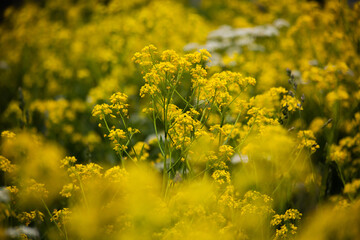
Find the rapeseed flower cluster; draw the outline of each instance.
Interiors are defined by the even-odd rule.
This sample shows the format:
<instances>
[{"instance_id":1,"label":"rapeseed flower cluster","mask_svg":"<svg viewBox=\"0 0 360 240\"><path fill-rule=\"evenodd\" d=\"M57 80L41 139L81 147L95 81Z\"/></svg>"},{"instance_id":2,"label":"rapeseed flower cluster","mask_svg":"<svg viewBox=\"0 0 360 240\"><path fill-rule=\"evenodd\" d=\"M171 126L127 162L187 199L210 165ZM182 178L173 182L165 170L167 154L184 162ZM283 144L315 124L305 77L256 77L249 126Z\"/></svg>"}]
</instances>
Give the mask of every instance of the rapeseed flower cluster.
<instances>
[{"instance_id":1,"label":"rapeseed flower cluster","mask_svg":"<svg viewBox=\"0 0 360 240\"><path fill-rule=\"evenodd\" d=\"M0 239L315 239L359 239L360 154L360 91L358 87L360 79L360 4L347 1L275 1L214 0L192 1L155 0L55 1L47 2L26 1L18 6L6 8L0 15L0 77L5 80L0 82Z\"/></svg>"},{"instance_id":2,"label":"rapeseed flower cluster","mask_svg":"<svg viewBox=\"0 0 360 240\"><path fill-rule=\"evenodd\" d=\"M294 209L290 209L285 212L285 214L279 215L278 214L274 215L272 220L271 221L271 225L276 226L280 226L280 229L276 229L276 232L275 239L283 239L290 238L296 234L297 228L294 223L296 222L294 221L300 220L302 215L298 210Z\"/></svg>"}]
</instances>

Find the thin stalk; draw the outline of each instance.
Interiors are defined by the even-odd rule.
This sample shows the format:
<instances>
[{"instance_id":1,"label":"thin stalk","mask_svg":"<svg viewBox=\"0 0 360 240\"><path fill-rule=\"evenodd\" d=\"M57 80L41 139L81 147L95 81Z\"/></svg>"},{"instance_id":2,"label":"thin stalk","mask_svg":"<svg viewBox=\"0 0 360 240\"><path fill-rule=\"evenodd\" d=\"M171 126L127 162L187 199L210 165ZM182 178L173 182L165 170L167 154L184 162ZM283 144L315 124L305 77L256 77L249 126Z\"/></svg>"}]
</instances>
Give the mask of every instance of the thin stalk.
<instances>
[{"instance_id":1,"label":"thin stalk","mask_svg":"<svg viewBox=\"0 0 360 240\"><path fill-rule=\"evenodd\" d=\"M189 100L188 102L175 88L174 93L175 93L187 104L185 108L184 109L188 106L189 106L195 109L195 108L190 102L189 104Z\"/></svg>"},{"instance_id":2,"label":"thin stalk","mask_svg":"<svg viewBox=\"0 0 360 240\"><path fill-rule=\"evenodd\" d=\"M154 101L153 104L153 123L156 137L158 141L157 140L159 147L159 148L163 156L165 155L164 150L162 148L161 143L160 143L157 129L156 122L155 110Z\"/></svg>"},{"instance_id":3,"label":"thin stalk","mask_svg":"<svg viewBox=\"0 0 360 240\"><path fill-rule=\"evenodd\" d=\"M167 109L168 104L166 103L166 99L164 99L164 107L163 105L164 113L164 137L165 135L164 144L164 158L163 175L163 189L165 189L165 195L166 193L166 192L168 176L166 162L167 164L167 135L168 131L167 127L168 122L167 121L167 113L168 107ZM171 162L171 159L170 160Z\"/></svg>"},{"instance_id":4,"label":"thin stalk","mask_svg":"<svg viewBox=\"0 0 360 240\"><path fill-rule=\"evenodd\" d=\"M46 210L50 217L50 219L53 219L53 217L44 200L43 199L42 197L41 200ZM69 239L67 237L67 234L66 236L55 221L54 219L54 224L55 224L59 232L64 236L65 236L65 239Z\"/></svg>"},{"instance_id":5,"label":"thin stalk","mask_svg":"<svg viewBox=\"0 0 360 240\"><path fill-rule=\"evenodd\" d=\"M76 175L79 182L80 187L82 195L83 195L84 201L87 209L89 209L88 204L88 203L85 193L82 183L81 179L80 178L80 177L77 172L74 171L74 172Z\"/></svg>"},{"instance_id":6,"label":"thin stalk","mask_svg":"<svg viewBox=\"0 0 360 240\"><path fill-rule=\"evenodd\" d=\"M105 116L103 116L103 119L106 127L109 133L111 131L107 123Z\"/></svg>"}]
</instances>

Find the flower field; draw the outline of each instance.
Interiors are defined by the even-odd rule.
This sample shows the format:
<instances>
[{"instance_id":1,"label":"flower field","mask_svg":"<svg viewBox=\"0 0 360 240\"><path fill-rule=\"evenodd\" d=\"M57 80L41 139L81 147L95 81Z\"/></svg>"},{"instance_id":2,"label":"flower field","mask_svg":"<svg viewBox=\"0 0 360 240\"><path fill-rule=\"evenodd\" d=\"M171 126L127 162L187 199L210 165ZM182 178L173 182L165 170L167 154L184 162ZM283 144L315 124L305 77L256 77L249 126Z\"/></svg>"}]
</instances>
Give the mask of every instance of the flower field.
<instances>
[{"instance_id":1,"label":"flower field","mask_svg":"<svg viewBox=\"0 0 360 240\"><path fill-rule=\"evenodd\" d=\"M360 239L360 2L339 0L318 1L286 0L179 0L66 0L38 1L24 0L0 10L0 31L0 239L205 239Z\"/></svg>"}]
</instances>

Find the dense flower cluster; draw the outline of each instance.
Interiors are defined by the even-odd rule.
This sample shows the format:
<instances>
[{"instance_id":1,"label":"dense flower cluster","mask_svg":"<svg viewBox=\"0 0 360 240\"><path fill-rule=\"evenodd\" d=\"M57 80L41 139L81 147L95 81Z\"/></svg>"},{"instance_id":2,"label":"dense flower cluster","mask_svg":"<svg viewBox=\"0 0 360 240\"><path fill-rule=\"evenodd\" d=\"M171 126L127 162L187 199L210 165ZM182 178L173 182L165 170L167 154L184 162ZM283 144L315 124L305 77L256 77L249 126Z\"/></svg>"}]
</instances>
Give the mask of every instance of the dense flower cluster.
<instances>
[{"instance_id":1,"label":"dense flower cluster","mask_svg":"<svg viewBox=\"0 0 360 240\"><path fill-rule=\"evenodd\" d=\"M0 239L295 239L359 239L360 183L360 91L358 87L360 82L360 3L334 0L316 2L303 0L255 1L233 0L216 1L132 0L49 1L24 1L16 7L7 7L1 15L0 32L0 88Z\"/></svg>"},{"instance_id":2,"label":"dense flower cluster","mask_svg":"<svg viewBox=\"0 0 360 240\"><path fill-rule=\"evenodd\" d=\"M275 240L276 239L282 239L291 238L296 234L297 228L294 223L296 222L294 221L300 220L302 215L298 210L294 209L290 209L285 212L285 214L279 215L278 214L274 215L272 220L271 221L271 225L276 226L280 226L280 228L276 230Z\"/></svg>"}]
</instances>

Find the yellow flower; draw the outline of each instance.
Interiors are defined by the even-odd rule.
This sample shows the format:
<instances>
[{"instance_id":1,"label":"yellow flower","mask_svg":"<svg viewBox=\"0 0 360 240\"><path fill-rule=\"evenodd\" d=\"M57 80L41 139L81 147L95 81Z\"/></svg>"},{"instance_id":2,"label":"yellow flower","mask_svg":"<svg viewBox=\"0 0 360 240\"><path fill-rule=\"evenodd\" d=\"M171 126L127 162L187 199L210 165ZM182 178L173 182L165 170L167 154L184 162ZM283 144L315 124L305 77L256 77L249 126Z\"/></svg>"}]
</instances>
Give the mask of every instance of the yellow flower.
<instances>
[{"instance_id":1,"label":"yellow flower","mask_svg":"<svg viewBox=\"0 0 360 240\"><path fill-rule=\"evenodd\" d=\"M106 171L104 175L105 179L109 180L114 183L118 183L122 182L122 183L126 182L128 175L127 171L125 169L121 168L118 166L114 166Z\"/></svg>"},{"instance_id":2,"label":"yellow flower","mask_svg":"<svg viewBox=\"0 0 360 240\"><path fill-rule=\"evenodd\" d=\"M102 170L103 169L100 165L93 163L82 165L84 164L76 164L76 165L69 168L68 171L70 177L72 178L73 182L78 182L79 177L81 181L89 180L98 179L102 177L101 169Z\"/></svg>"},{"instance_id":3,"label":"yellow flower","mask_svg":"<svg viewBox=\"0 0 360 240\"><path fill-rule=\"evenodd\" d=\"M347 183L344 188L343 192L347 194L356 194L357 192L360 188L360 179L354 179L351 183Z\"/></svg>"},{"instance_id":4,"label":"yellow flower","mask_svg":"<svg viewBox=\"0 0 360 240\"><path fill-rule=\"evenodd\" d=\"M119 129L112 129L108 135L108 137L113 143L115 145L113 149L116 151L120 151L125 150L125 146L124 146L120 144L121 140L127 139L126 138L126 134L123 130Z\"/></svg>"},{"instance_id":5,"label":"yellow flower","mask_svg":"<svg viewBox=\"0 0 360 240\"><path fill-rule=\"evenodd\" d=\"M240 201L235 199L235 193L234 186L230 185L227 185L224 194L222 194L219 200L219 205L220 203L223 207L224 206L235 209L239 207Z\"/></svg>"},{"instance_id":6,"label":"yellow flower","mask_svg":"<svg viewBox=\"0 0 360 240\"><path fill-rule=\"evenodd\" d=\"M212 173L212 178L218 183L221 185L222 184L229 184L231 181L230 177L230 173L228 171L224 170L215 170L213 174Z\"/></svg>"},{"instance_id":7,"label":"yellow flower","mask_svg":"<svg viewBox=\"0 0 360 240\"><path fill-rule=\"evenodd\" d=\"M23 223L27 226L36 219L41 220L39 221L44 221L44 214L41 212L37 210L33 210L35 211L27 212L23 212L19 214L16 216L19 221Z\"/></svg>"},{"instance_id":8,"label":"yellow flower","mask_svg":"<svg viewBox=\"0 0 360 240\"><path fill-rule=\"evenodd\" d=\"M127 95L123 93L117 92L118 93L114 93L110 98L110 100L112 104L110 107L113 111L115 111L119 116L121 112L122 114L123 112L124 116L127 116L128 112L128 109L126 109L130 106L127 104L126 104L128 97Z\"/></svg>"},{"instance_id":9,"label":"yellow flower","mask_svg":"<svg viewBox=\"0 0 360 240\"><path fill-rule=\"evenodd\" d=\"M79 187L73 184L74 183L70 183L64 186L63 187L60 193L61 196L68 198L72 196L72 192L77 191L75 190L79 190Z\"/></svg>"},{"instance_id":10,"label":"yellow flower","mask_svg":"<svg viewBox=\"0 0 360 240\"><path fill-rule=\"evenodd\" d=\"M242 74L229 71L225 71L220 73L215 74L207 80L203 77L206 74L200 68L196 68L192 73L194 77L193 82L193 88L197 89L199 96L198 100L202 100L211 103L213 102L220 107L227 105L242 92L246 89L248 85L254 85L256 81L252 78L248 77L243 77Z\"/></svg>"},{"instance_id":11,"label":"yellow flower","mask_svg":"<svg viewBox=\"0 0 360 240\"><path fill-rule=\"evenodd\" d=\"M338 163L342 165L343 164L350 159L350 153L345 149L341 146L333 145L331 145L330 150L330 159L337 162Z\"/></svg>"},{"instance_id":12,"label":"yellow flower","mask_svg":"<svg viewBox=\"0 0 360 240\"><path fill-rule=\"evenodd\" d=\"M280 239L289 238L295 235L297 230L297 227L292 223L301 219L302 214L296 209L289 209L285 212L286 213L281 215L277 214L274 215L270 223L273 226L281 226L280 228L276 229L276 234L275 239Z\"/></svg>"},{"instance_id":13,"label":"yellow flower","mask_svg":"<svg viewBox=\"0 0 360 240\"><path fill-rule=\"evenodd\" d=\"M105 103L100 105L99 104L94 106L94 107L92 111L92 116L97 117L99 117L100 120L104 119L106 115L108 115L112 114L112 110L110 109L110 105L109 105Z\"/></svg>"},{"instance_id":14,"label":"yellow flower","mask_svg":"<svg viewBox=\"0 0 360 240\"><path fill-rule=\"evenodd\" d=\"M281 103L282 107L286 107L289 112L293 112L299 109L302 110L304 110L303 109L299 100L298 100L294 97L289 95L285 95L281 101Z\"/></svg>"},{"instance_id":15,"label":"yellow flower","mask_svg":"<svg viewBox=\"0 0 360 240\"><path fill-rule=\"evenodd\" d=\"M136 52L133 57L132 60L134 62L144 67L148 67L152 65L153 64L152 62L153 58L156 58L157 54L157 48L153 45L148 45L141 50L141 52Z\"/></svg>"},{"instance_id":16,"label":"yellow flower","mask_svg":"<svg viewBox=\"0 0 360 240\"><path fill-rule=\"evenodd\" d=\"M70 209L68 208L64 208L59 210L55 209L53 212L52 217L50 220L52 222L54 222L60 227L66 224L70 219L72 213Z\"/></svg>"},{"instance_id":17,"label":"yellow flower","mask_svg":"<svg viewBox=\"0 0 360 240\"><path fill-rule=\"evenodd\" d=\"M0 170L4 171L2 172L6 172L10 173L14 171L16 167L13 163L12 165L11 163L8 159L3 156L0 155Z\"/></svg>"},{"instance_id":18,"label":"yellow flower","mask_svg":"<svg viewBox=\"0 0 360 240\"><path fill-rule=\"evenodd\" d=\"M14 132L8 131L5 131L1 132L1 137L4 138L11 140L12 139L16 137L16 134Z\"/></svg>"},{"instance_id":19,"label":"yellow flower","mask_svg":"<svg viewBox=\"0 0 360 240\"><path fill-rule=\"evenodd\" d=\"M19 190L16 186L7 186L6 188L8 189L11 194L16 194L20 191Z\"/></svg>"},{"instance_id":20,"label":"yellow flower","mask_svg":"<svg viewBox=\"0 0 360 240\"><path fill-rule=\"evenodd\" d=\"M26 194L27 194L30 196L37 198L44 199L48 197L49 191L45 188L45 184L36 182L34 179L30 179L25 183L26 185L24 191L25 189Z\"/></svg>"},{"instance_id":21,"label":"yellow flower","mask_svg":"<svg viewBox=\"0 0 360 240\"><path fill-rule=\"evenodd\" d=\"M77 161L77 159L73 156L68 156L61 160L61 165L60 167L62 168L69 167Z\"/></svg>"},{"instance_id":22,"label":"yellow flower","mask_svg":"<svg viewBox=\"0 0 360 240\"><path fill-rule=\"evenodd\" d=\"M193 64L197 64L204 63L208 62L211 57L211 55L206 49L202 49L197 52L191 53L192 54L187 54L185 55L185 59Z\"/></svg>"},{"instance_id":23,"label":"yellow flower","mask_svg":"<svg viewBox=\"0 0 360 240\"><path fill-rule=\"evenodd\" d=\"M191 143L193 141L192 139L192 135L196 130L200 124L200 122L194 119L189 115L186 113L182 113L174 118L174 122L173 122L169 131L173 144L174 145L176 149L184 149L188 147Z\"/></svg>"},{"instance_id":24,"label":"yellow flower","mask_svg":"<svg viewBox=\"0 0 360 240\"><path fill-rule=\"evenodd\" d=\"M313 132L310 130L306 130L304 131L299 131L298 134L298 139L300 139L300 142L298 146L298 149L307 148L311 150L311 153L313 153L318 149L321 147L316 143L316 139Z\"/></svg>"},{"instance_id":25,"label":"yellow flower","mask_svg":"<svg viewBox=\"0 0 360 240\"><path fill-rule=\"evenodd\" d=\"M221 146L220 146L219 150L220 156L222 156L228 161L229 161L231 157L234 153L233 147L229 145L223 145Z\"/></svg>"}]
</instances>

